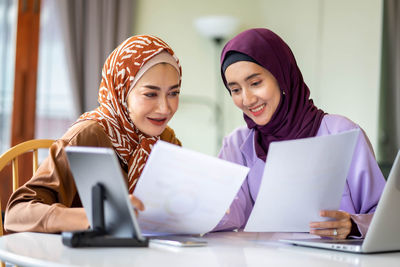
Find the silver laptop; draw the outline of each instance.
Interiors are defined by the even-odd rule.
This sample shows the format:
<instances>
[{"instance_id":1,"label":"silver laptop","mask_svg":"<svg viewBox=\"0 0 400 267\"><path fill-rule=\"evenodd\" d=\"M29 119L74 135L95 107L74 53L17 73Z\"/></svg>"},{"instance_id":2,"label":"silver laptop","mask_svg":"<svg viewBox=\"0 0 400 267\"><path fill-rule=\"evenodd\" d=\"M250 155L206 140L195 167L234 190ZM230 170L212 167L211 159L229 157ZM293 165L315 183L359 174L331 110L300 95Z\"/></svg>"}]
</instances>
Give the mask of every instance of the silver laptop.
<instances>
[{"instance_id":1,"label":"silver laptop","mask_svg":"<svg viewBox=\"0 0 400 267\"><path fill-rule=\"evenodd\" d=\"M289 243L295 245L328 249L335 250L358 253L371 253L395 251L400 251L400 211L399 207L400 201L400 150L397 155L390 173L386 184L365 238L365 239L334 240L328 239L291 239L279 240L282 242Z\"/></svg>"}]
</instances>

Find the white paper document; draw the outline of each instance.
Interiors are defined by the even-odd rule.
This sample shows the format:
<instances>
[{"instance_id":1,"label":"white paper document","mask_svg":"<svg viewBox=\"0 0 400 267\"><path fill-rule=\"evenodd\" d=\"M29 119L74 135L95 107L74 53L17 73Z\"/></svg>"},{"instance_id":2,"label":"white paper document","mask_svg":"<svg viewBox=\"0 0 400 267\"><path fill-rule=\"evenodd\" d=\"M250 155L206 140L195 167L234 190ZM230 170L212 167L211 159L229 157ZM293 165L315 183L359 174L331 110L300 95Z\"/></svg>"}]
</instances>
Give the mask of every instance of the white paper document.
<instances>
[{"instance_id":1,"label":"white paper document","mask_svg":"<svg viewBox=\"0 0 400 267\"><path fill-rule=\"evenodd\" d=\"M360 130L352 130L340 134L277 142L270 144L260 188L251 214L244 230L251 232L309 232L309 222L316 221L324 221L328 219L319 216L320 209L339 210L341 198L343 193L346 179Z\"/></svg>"},{"instance_id":2,"label":"white paper document","mask_svg":"<svg viewBox=\"0 0 400 267\"><path fill-rule=\"evenodd\" d=\"M201 234L211 231L223 217L239 190L248 172L249 168L164 142L159 140L154 146L134 192L134 194L145 204L145 210L139 214L138 219L141 229L144 233L163 234Z\"/></svg>"}]
</instances>

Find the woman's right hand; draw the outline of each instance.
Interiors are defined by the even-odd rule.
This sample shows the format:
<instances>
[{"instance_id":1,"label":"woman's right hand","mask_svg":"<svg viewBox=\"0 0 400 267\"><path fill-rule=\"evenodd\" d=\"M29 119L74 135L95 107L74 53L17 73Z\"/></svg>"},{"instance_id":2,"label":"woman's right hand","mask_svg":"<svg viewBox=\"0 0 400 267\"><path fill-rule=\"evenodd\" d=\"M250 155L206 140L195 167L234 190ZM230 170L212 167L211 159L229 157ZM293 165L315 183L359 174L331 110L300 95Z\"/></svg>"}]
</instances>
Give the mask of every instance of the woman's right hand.
<instances>
[{"instance_id":1,"label":"woman's right hand","mask_svg":"<svg viewBox=\"0 0 400 267\"><path fill-rule=\"evenodd\" d=\"M145 208L144 205L141 200L135 197L135 196L131 194L129 195L132 206L133 205L136 216L138 216L138 211L144 211Z\"/></svg>"}]
</instances>

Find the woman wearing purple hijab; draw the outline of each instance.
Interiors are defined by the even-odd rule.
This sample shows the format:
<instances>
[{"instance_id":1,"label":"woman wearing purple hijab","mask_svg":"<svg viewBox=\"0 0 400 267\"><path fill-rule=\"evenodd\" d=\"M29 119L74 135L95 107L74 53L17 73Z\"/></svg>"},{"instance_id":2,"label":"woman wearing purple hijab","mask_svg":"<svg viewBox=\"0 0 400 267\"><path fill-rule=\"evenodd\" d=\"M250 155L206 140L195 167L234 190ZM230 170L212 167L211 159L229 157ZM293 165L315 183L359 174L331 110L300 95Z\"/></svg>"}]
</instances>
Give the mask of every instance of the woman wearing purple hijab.
<instances>
[{"instance_id":1,"label":"woman wearing purple hijab","mask_svg":"<svg viewBox=\"0 0 400 267\"><path fill-rule=\"evenodd\" d=\"M327 114L316 107L311 99L309 90L304 81L291 50L281 38L270 30L260 28L245 31L236 36L226 44L222 52L221 61L221 72L224 83L230 94L235 105L243 111L247 127L238 128L224 139L223 146L218 157L226 160L249 167L250 171L238 194L227 213L216 227L214 231L241 229L245 226L253 207L259 190L270 142L334 134L354 129L361 129L358 125L343 116ZM319 213L321 217L330 217L331 221L319 222L310 222L310 233L324 237L343 239L349 237L361 237L365 235L385 184L385 180L377 164L371 144L364 132L360 131L358 139L341 201L340 210L324 210Z\"/></svg>"}]
</instances>

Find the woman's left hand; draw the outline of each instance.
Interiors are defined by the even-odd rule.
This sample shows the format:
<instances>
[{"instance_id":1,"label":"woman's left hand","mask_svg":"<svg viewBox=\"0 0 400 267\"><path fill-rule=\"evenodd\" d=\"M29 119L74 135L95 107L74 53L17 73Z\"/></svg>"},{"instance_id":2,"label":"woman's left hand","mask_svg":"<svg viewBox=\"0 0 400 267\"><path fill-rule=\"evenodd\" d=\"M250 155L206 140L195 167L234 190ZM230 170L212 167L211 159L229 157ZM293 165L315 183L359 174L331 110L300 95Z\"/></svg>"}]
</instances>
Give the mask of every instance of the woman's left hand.
<instances>
[{"instance_id":1,"label":"woman's left hand","mask_svg":"<svg viewBox=\"0 0 400 267\"><path fill-rule=\"evenodd\" d=\"M144 211L145 208L144 205L141 200L134 196L135 195L130 194L129 196L131 203L134 208L134 210L137 217L138 215L138 211Z\"/></svg>"},{"instance_id":2,"label":"woman's left hand","mask_svg":"<svg viewBox=\"0 0 400 267\"><path fill-rule=\"evenodd\" d=\"M321 217L327 217L335 219L331 221L317 222L310 222L310 233L316 235L323 237L329 237L335 239L346 239L349 234L350 234L352 226L351 217L349 213L343 211L333 210L323 210L319 213Z\"/></svg>"}]
</instances>

